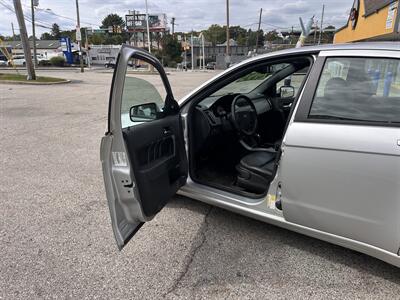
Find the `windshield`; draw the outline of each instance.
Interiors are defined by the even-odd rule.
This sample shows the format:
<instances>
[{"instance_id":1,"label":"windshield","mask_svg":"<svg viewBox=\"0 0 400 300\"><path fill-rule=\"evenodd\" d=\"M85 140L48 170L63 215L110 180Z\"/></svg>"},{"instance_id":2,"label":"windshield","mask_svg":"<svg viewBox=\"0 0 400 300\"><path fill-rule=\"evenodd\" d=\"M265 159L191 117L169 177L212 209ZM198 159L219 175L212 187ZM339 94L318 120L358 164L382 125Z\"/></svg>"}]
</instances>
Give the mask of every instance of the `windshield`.
<instances>
[{"instance_id":1,"label":"windshield","mask_svg":"<svg viewBox=\"0 0 400 300\"><path fill-rule=\"evenodd\" d=\"M264 82L266 80L276 73L290 65L286 63L282 63L280 64L266 66L259 70L251 72L232 82L228 84L222 88L211 95L211 97L216 97L223 96L229 94L234 94L238 93L242 94L246 94L251 92Z\"/></svg>"}]
</instances>

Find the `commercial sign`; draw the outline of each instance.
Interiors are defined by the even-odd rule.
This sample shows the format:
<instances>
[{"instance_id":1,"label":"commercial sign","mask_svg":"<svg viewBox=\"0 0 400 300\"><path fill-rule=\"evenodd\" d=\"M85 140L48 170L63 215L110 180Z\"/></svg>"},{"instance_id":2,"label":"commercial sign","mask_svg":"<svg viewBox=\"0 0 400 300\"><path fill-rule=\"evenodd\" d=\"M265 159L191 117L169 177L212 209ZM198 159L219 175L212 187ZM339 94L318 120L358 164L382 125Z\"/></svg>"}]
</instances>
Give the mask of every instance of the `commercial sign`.
<instances>
[{"instance_id":1,"label":"commercial sign","mask_svg":"<svg viewBox=\"0 0 400 300\"><path fill-rule=\"evenodd\" d=\"M73 62L72 48L71 41L69 37L61 37L60 40L61 50L62 50L68 64L72 64Z\"/></svg>"},{"instance_id":2,"label":"commercial sign","mask_svg":"<svg viewBox=\"0 0 400 300\"><path fill-rule=\"evenodd\" d=\"M395 13L397 9L398 3L399 2L395 2L391 4L390 5L388 10L388 14L386 22L386 29L392 29L394 23L395 17Z\"/></svg>"},{"instance_id":3,"label":"commercial sign","mask_svg":"<svg viewBox=\"0 0 400 300\"><path fill-rule=\"evenodd\" d=\"M147 29L146 14L137 14L133 15L127 15L125 16L126 20L126 25L127 31L132 32L145 32ZM165 31L167 27L167 19L165 14L160 14L158 15L149 15L149 29L152 33L153 32Z\"/></svg>"},{"instance_id":4,"label":"commercial sign","mask_svg":"<svg viewBox=\"0 0 400 300\"><path fill-rule=\"evenodd\" d=\"M80 42L82 40L80 27L76 26L76 41Z\"/></svg>"}]
</instances>

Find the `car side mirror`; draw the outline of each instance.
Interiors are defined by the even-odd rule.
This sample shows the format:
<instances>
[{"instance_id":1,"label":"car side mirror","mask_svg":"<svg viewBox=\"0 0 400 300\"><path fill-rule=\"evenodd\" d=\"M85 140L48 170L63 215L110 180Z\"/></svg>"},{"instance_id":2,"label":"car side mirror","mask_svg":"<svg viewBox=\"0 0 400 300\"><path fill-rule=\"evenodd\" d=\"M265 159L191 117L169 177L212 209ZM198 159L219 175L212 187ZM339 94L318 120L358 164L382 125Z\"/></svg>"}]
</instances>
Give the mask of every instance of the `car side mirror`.
<instances>
[{"instance_id":1,"label":"car side mirror","mask_svg":"<svg viewBox=\"0 0 400 300\"><path fill-rule=\"evenodd\" d=\"M280 88L280 98L293 98L295 95L295 90L293 86L283 86L281 87Z\"/></svg>"},{"instance_id":2,"label":"car side mirror","mask_svg":"<svg viewBox=\"0 0 400 300\"><path fill-rule=\"evenodd\" d=\"M154 120L158 118L160 114L160 110L157 104L152 102L153 103L146 103L138 105L132 106L130 109L130 118L132 122L144 122Z\"/></svg>"}]
</instances>

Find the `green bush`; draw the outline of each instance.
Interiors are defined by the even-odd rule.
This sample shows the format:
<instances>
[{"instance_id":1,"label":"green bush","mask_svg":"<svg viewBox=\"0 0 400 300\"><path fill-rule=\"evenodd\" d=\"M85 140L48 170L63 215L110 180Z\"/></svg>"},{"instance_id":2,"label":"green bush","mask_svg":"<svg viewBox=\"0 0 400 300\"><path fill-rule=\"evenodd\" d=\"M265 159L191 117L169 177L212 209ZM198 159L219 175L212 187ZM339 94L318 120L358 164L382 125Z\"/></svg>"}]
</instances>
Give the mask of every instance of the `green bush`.
<instances>
[{"instance_id":1,"label":"green bush","mask_svg":"<svg viewBox=\"0 0 400 300\"><path fill-rule=\"evenodd\" d=\"M175 61L169 61L168 63L168 67L175 68L177 67L177 62Z\"/></svg>"},{"instance_id":2,"label":"green bush","mask_svg":"<svg viewBox=\"0 0 400 300\"><path fill-rule=\"evenodd\" d=\"M50 64L54 66L58 66L60 67L64 66L65 62L65 61L64 57L59 56L55 56L50 59Z\"/></svg>"}]
</instances>

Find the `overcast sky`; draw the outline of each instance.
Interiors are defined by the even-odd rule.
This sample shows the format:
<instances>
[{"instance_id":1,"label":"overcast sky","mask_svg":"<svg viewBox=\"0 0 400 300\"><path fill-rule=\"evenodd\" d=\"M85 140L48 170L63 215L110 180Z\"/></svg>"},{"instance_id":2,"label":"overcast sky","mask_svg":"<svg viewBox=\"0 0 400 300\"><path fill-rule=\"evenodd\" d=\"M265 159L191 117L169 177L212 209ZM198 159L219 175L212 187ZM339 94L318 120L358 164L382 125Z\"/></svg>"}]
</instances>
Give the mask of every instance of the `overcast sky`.
<instances>
[{"instance_id":1,"label":"overcast sky","mask_svg":"<svg viewBox=\"0 0 400 300\"><path fill-rule=\"evenodd\" d=\"M262 23L262 29L267 30L289 28L293 26L298 28L300 15L305 20L314 15L320 20L323 1L317 0L230 0L230 25L240 25L247 28L256 28L260 8L263 8ZM150 14L157 13L166 13L169 24L172 17L176 18L176 31L202 30L212 24L224 24L226 16L225 0L148 0ZM134 10L145 11L145 0L80 0L81 27L88 26L95 28L101 24L101 20L109 13L117 13L124 17L128 10ZM42 25L50 27L52 23L58 23L62 30L75 28L76 13L74 0L39 0L39 9L36 13L36 18ZM326 1L324 24L340 27L346 23L353 0L337 0L333 1ZM14 13L4 6L8 6L13 9L13 0L0 0L0 35L12 35L11 22L15 23L14 28L19 29ZM26 17L30 17L30 0L21 0ZM37 27L38 36L49 29ZM29 34L31 32L30 22L26 22ZM51 9L52 13L46 12L45 9Z\"/></svg>"}]
</instances>

